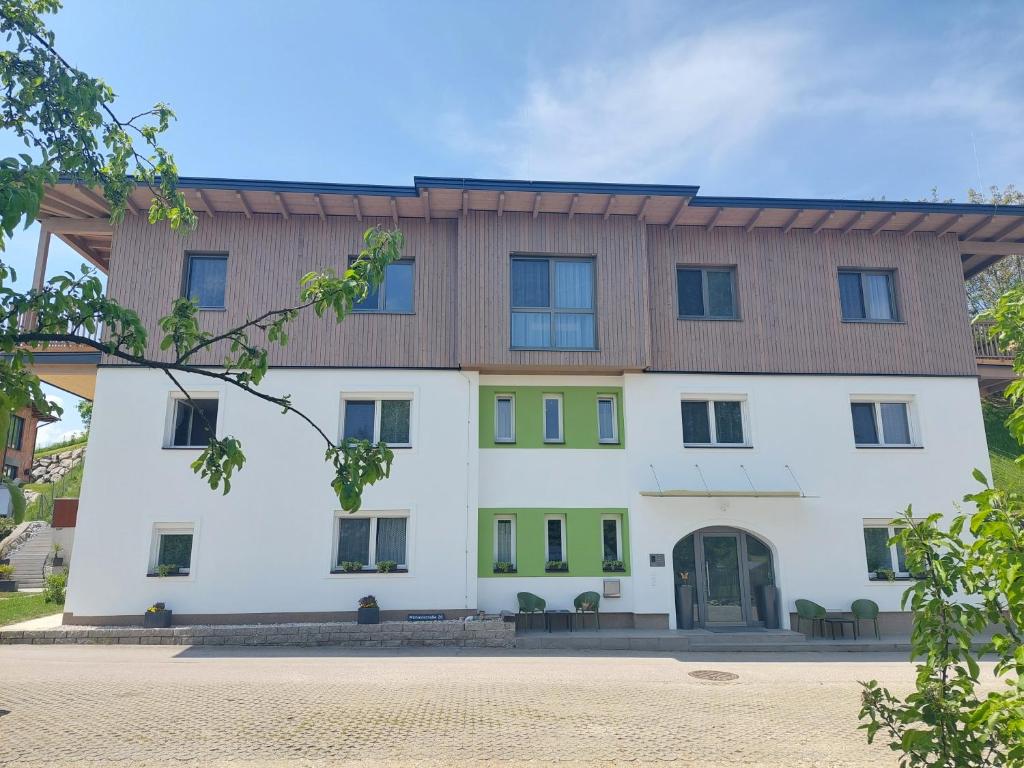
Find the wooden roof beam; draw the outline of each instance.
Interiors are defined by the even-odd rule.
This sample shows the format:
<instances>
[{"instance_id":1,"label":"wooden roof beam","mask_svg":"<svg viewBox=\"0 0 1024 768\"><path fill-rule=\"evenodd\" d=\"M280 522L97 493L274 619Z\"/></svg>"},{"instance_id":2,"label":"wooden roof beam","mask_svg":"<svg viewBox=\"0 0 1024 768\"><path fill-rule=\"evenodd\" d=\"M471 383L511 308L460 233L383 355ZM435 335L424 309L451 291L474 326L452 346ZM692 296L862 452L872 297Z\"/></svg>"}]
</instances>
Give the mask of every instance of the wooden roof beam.
<instances>
[{"instance_id":1,"label":"wooden roof beam","mask_svg":"<svg viewBox=\"0 0 1024 768\"><path fill-rule=\"evenodd\" d=\"M669 222L669 228L673 229L678 226L682 216L689 204L691 198L684 197Z\"/></svg>"},{"instance_id":2,"label":"wooden roof beam","mask_svg":"<svg viewBox=\"0 0 1024 768\"><path fill-rule=\"evenodd\" d=\"M792 230L800 216L804 211L801 209L795 211L790 217L784 225L782 229L783 234L788 234Z\"/></svg>"},{"instance_id":3,"label":"wooden roof beam","mask_svg":"<svg viewBox=\"0 0 1024 768\"><path fill-rule=\"evenodd\" d=\"M84 185L78 184L76 190L97 205L99 209L105 212L109 217L110 207L105 198Z\"/></svg>"},{"instance_id":4,"label":"wooden roof beam","mask_svg":"<svg viewBox=\"0 0 1024 768\"><path fill-rule=\"evenodd\" d=\"M568 213L568 217L570 221L571 221L575 214L579 198L579 194L574 194L571 200L570 207Z\"/></svg>"},{"instance_id":5,"label":"wooden roof beam","mask_svg":"<svg viewBox=\"0 0 1024 768\"><path fill-rule=\"evenodd\" d=\"M990 238L991 241L998 242L1009 239L1012 234L1022 227L1024 227L1024 218L1020 218L995 234L995 235Z\"/></svg>"},{"instance_id":6,"label":"wooden roof beam","mask_svg":"<svg viewBox=\"0 0 1024 768\"><path fill-rule=\"evenodd\" d=\"M104 217L109 215L106 210L99 212L94 208L70 198L64 194L59 192L53 187L47 187L45 195L61 205L67 209L74 211L77 215L89 217Z\"/></svg>"},{"instance_id":7,"label":"wooden roof beam","mask_svg":"<svg viewBox=\"0 0 1024 768\"><path fill-rule=\"evenodd\" d=\"M247 219L252 219L252 210L243 192L239 190L236 190L235 194L242 207L244 213Z\"/></svg>"},{"instance_id":8,"label":"wooden roof beam","mask_svg":"<svg viewBox=\"0 0 1024 768\"><path fill-rule=\"evenodd\" d=\"M40 210L41 212L66 216L72 218L83 218L83 214L77 208L73 208L62 203L48 195L43 198ZM97 218L90 215L86 218Z\"/></svg>"},{"instance_id":9,"label":"wooden roof beam","mask_svg":"<svg viewBox=\"0 0 1024 768\"><path fill-rule=\"evenodd\" d=\"M890 212L882 217L870 230L871 236L876 236L881 233L884 228L898 215L894 212Z\"/></svg>"},{"instance_id":10,"label":"wooden roof beam","mask_svg":"<svg viewBox=\"0 0 1024 768\"><path fill-rule=\"evenodd\" d=\"M216 212L213 206L201 188L197 190L197 195L205 211L210 219L214 218Z\"/></svg>"},{"instance_id":11,"label":"wooden roof beam","mask_svg":"<svg viewBox=\"0 0 1024 768\"><path fill-rule=\"evenodd\" d=\"M643 222L646 220L647 213L649 205L651 200L651 196L646 196L637 215L638 221Z\"/></svg>"},{"instance_id":12,"label":"wooden roof beam","mask_svg":"<svg viewBox=\"0 0 1024 768\"><path fill-rule=\"evenodd\" d=\"M973 226L959 235L961 240L968 240L988 225L994 219L994 215L989 215Z\"/></svg>"},{"instance_id":13,"label":"wooden roof beam","mask_svg":"<svg viewBox=\"0 0 1024 768\"><path fill-rule=\"evenodd\" d=\"M944 225L937 229L934 233L937 238L946 234L956 226L959 224L963 217L961 213L960 215L955 215L948 219Z\"/></svg>"},{"instance_id":14,"label":"wooden roof beam","mask_svg":"<svg viewBox=\"0 0 1024 768\"><path fill-rule=\"evenodd\" d=\"M929 217L929 214L921 214L914 219L900 231L902 235L909 236L919 229L919 227L927 221Z\"/></svg>"},{"instance_id":15,"label":"wooden roof beam","mask_svg":"<svg viewBox=\"0 0 1024 768\"><path fill-rule=\"evenodd\" d=\"M757 210L744 227L744 232L749 234L754 228L756 228L763 217L765 213L766 209L762 208Z\"/></svg>"},{"instance_id":16,"label":"wooden roof beam","mask_svg":"<svg viewBox=\"0 0 1024 768\"><path fill-rule=\"evenodd\" d=\"M108 220L88 219L67 219L41 218L40 222L49 232L59 235L65 234L82 235L110 235L113 230Z\"/></svg>"},{"instance_id":17,"label":"wooden roof beam","mask_svg":"<svg viewBox=\"0 0 1024 768\"><path fill-rule=\"evenodd\" d=\"M126 209L133 215L139 215L140 211L138 207L134 202L131 196L132 192L130 191L126 197L125 200Z\"/></svg>"},{"instance_id":18,"label":"wooden roof beam","mask_svg":"<svg viewBox=\"0 0 1024 768\"><path fill-rule=\"evenodd\" d=\"M363 219L358 195L353 195L353 204L355 213L357 220L361 222Z\"/></svg>"},{"instance_id":19,"label":"wooden roof beam","mask_svg":"<svg viewBox=\"0 0 1024 768\"><path fill-rule=\"evenodd\" d=\"M326 212L320 195L315 193L314 192L313 197L316 208L321 221L326 221Z\"/></svg>"},{"instance_id":20,"label":"wooden roof beam","mask_svg":"<svg viewBox=\"0 0 1024 768\"><path fill-rule=\"evenodd\" d=\"M423 189L422 192L423 207L425 220L429 225L431 212L430 208L429 195L429 189Z\"/></svg>"},{"instance_id":21,"label":"wooden roof beam","mask_svg":"<svg viewBox=\"0 0 1024 768\"><path fill-rule=\"evenodd\" d=\"M540 192L535 193L534 202L532 213L532 216L535 220L538 216L540 211L541 199L542 196Z\"/></svg>"},{"instance_id":22,"label":"wooden roof beam","mask_svg":"<svg viewBox=\"0 0 1024 768\"><path fill-rule=\"evenodd\" d=\"M825 212L811 228L811 234L817 235L825 226L828 223L833 219L836 212L835 210L830 210Z\"/></svg>"},{"instance_id":23,"label":"wooden roof beam","mask_svg":"<svg viewBox=\"0 0 1024 768\"><path fill-rule=\"evenodd\" d=\"M606 221L608 220L611 214L611 209L617 197L614 194L609 196L603 214L603 220Z\"/></svg>"},{"instance_id":24,"label":"wooden roof beam","mask_svg":"<svg viewBox=\"0 0 1024 768\"><path fill-rule=\"evenodd\" d=\"M399 217L396 200L394 196L389 197L389 203L392 216L394 224L397 228L399 220Z\"/></svg>"},{"instance_id":25,"label":"wooden roof beam","mask_svg":"<svg viewBox=\"0 0 1024 768\"><path fill-rule=\"evenodd\" d=\"M278 192L274 192L274 198L277 204L279 211L285 220L290 219L290 212L282 195Z\"/></svg>"},{"instance_id":26,"label":"wooden roof beam","mask_svg":"<svg viewBox=\"0 0 1024 768\"><path fill-rule=\"evenodd\" d=\"M497 216L500 218L503 214L505 201L505 193L500 191L498 198Z\"/></svg>"},{"instance_id":27,"label":"wooden roof beam","mask_svg":"<svg viewBox=\"0 0 1024 768\"><path fill-rule=\"evenodd\" d=\"M866 215L866 212L861 212L854 215L841 229L841 234L845 236L853 230L855 226L861 222Z\"/></svg>"}]
</instances>

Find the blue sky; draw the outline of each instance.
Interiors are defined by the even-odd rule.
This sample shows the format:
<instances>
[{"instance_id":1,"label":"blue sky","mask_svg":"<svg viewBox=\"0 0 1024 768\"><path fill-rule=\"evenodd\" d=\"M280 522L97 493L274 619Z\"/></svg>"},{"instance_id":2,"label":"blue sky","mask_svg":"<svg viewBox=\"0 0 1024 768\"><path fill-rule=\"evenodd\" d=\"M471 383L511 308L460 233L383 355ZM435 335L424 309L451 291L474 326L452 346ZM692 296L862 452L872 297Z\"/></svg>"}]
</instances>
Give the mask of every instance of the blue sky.
<instances>
[{"instance_id":1,"label":"blue sky","mask_svg":"<svg viewBox=\"0 0 1024 768\"><path fill-rule=\"evenodd\" d=\"M77 66L108 81L119 95L118 112L129 115L162 100L172 105L180 118L166 138L183 175L408 184L414 174L699 184L704 194L864 198L919 199L937 185L941 196L963 199L968 188L1024 182L1024 2L900 2L816 3L552 2L242 2L70 0L52 23L60 51ZM30 275L37 234L30 229L12 242L8 255L20 272ZM47 428L43 440L80 427L72 408L64 422ZM55 269L77 263L74 254L64 249L54 256ZM0 150L15 151L17 146L0 138Z\"/></svg>"}]
</instances>

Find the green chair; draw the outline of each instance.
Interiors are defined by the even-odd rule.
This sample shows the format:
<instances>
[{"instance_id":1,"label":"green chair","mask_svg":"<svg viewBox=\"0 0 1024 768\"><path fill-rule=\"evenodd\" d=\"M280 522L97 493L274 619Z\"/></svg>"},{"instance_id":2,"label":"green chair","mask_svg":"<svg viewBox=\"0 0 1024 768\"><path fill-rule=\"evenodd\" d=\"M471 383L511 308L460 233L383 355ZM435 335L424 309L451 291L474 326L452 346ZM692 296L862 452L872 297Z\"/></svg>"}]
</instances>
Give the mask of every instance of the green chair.
<instances>
[{"instance_id":1,"label":"green chair","mask_svg":"<svg viewBox=\"0 0 1024 768\"><path fill-rule=\"evenodd\" d=\"M528 592L518 592L517 597L520 614L525 614L526 618L526 629L530 629L531 616L535 614L539 614L543 616L546 609L546 601L540 597Z\"/></svg>"},{"instance_id":2,"label":"green chair","mask_svg":"<svg viewBox=\"0 0 1024 768\"><path fill-rule=\"evenodd\" d=\"M599 610L600 596L597 592L591 591L580 593L574 600L575 613L580 616L581 626L585 627L585 615L590 612L595 616L596 628L600 630Z\"/></svg>"},{"instance_id":3,"label":"green chair","mask_svg":"<svg viewBox=\"0 0 1024 768\"><path fill-rule=\"evenodd\" d=\"M876 638L880 640L879 622L878 624L879 606L875 602L869 599L857 599L851 605L851 609L855 622L855 627L859 626L859 622L863 620L869 620L873 621Z\"/></svg>"},{"instance_id":4,"label":"green chair","mask_svg":"<svg viewBox=\"0 0 1024 768\"><path fill-rule=\"evenodd\" d=\"M797 599L795 603L798 615L798 623L797 632L801 631L802 622L806 620L811 622L811 637L814 637L814 629L817 624L821 637L824 637L824 622L826 615L826 609L810 600L802 599Z\"/></svg>"}]
</instances>

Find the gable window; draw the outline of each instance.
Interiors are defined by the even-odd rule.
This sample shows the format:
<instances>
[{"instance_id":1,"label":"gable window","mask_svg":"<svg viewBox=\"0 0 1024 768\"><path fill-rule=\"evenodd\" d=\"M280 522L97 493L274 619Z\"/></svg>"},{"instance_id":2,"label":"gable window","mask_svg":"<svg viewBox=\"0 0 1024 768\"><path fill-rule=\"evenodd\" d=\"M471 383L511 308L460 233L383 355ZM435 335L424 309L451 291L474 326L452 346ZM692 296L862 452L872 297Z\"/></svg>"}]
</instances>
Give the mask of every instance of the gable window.
<instances>
[{"instance_id":1,"label":"gable window","mask_svg":"<svg viewBox=\"0 0 1024 768\"><path fill-rule=\"evenodd\" d=\"M612 396L598 396L597 401L598 435L599 443L612 444L618 443L618 427L616 409L616 398Z\"/></svg>"},{"instance_id":2,"label":"gable window","mask_svg":"<svg viewBox=\"0 0 1024 768\"><path fill-rule=\"evenodd\" d=\"M594 305L594 263L592 259L580 258L557 258L513 257L511 263L511 348L590 350L596 349L596 339Z\"/></svg>"},{"instance_id":3,"label":"gable window","mask_svg":"<svg viewBox=\"0 0 1024 768\"><path fill-rule=\"evenodd\" d=\"M396 569L405 570L408 564L407 541L408 518L403 515L352 516L347 513L336 517L336 542L334 572L376 571L379 563L387 562L394 563Z\"/></svg>"},{"instance_id":4,"label":"gable window","mask_svg":"<svg viewBox=\"0 0 1024 768\"><path fill-rule=\"evenodd\" d=\"M511 516L495 517L494 524L494 563L509 563L514 570L516 566L516 540L515 517Z\"/></svg>"},{"instance_id":5,"label":"gable window","mask_svg":"<svg viewBox=\"0 0 1024 768\"><path fill-rule=\"evenodd\" d=\"M171 523L155 525L150 557L148 575L179 576L191 573L191 563L193 550L194 526L188 523Z\"/></svg>"},{"instance_id":6,"label":"gable window","mask_svg":"<svg viewBox=\"0 0 1024 768\"><path fill-rule=\"evenodd\" d=\"M886 579L885 571L892 571L895 576L906 577L910 575L907 568L903 546L888 543L902 528L887 525L866 523L864 529L864 538L867 570L870 578L877 580L882 580Z\"/></svg>"},{"instance_id":7,"label":"gable window","mask_svg":"<svg viewBox=\"0 0 1024 768\"><path fill-rule=\"evenodd\" d=\"M504 443L515 443L515 399L513 394L500 394L495 396L495 442Z\"/></svg>"},{"instance_id":8,"label":"gable window","mask_svg":"<svg viewBox=\"0 0 1024 768\"><path fill-rule=\"evenodd\" d=\"M225 309L225 303L227 256L215 254L197 254L188 256L185 296L197 302L199 309Z\"/></svg>"},{"instance_id":9,"label":"gable window","mask_svg":"<svg viewBox=\"0 0 1024 768\"><path fill-rule=\"evenodd\" d=\"M683 437L684 445L688 447L715 446L744 446L748 445L745 433L743 400L734 398L728 399L682 399L681 406Z\"/></svg>"},{"instance_id":10,"label":"gable window","mask_svg":"<svg viewBox=\"0 0 1024 768\"><path fill-rule=\"evenodd\" d=\"M10 418L7 446L12 449L17 450L21 449L23 441L25 424L25 418L13 414Z\"/></svg>"},{"instance_id":11,"label":"gable window","mask_svg":"<svg viewBox=\"0 0 1024 768\"><path fill-rule=\"evenodd\" d=\"M411 399L407 398L383 399L356 399L344 399L343 420L343 439L366 440L373 444L382 442L392 447L411 447L410 425Z\"/></svg>"},{"instance_id":12,"label":"gable window","mask_svg":"<svg viewBox=\"0 0 1024 768\"><path fill-rule=\"evenodd\" d=\"M898 320L894 288L894 272L890 270L840 270L838 278L843 321L893 322Z\"/></svg>"},{"instance_id":13,"label":"gable window","mask_svg":"<svg viewBox=\"0 0 1024 768\"><path fill-rule=\"evenodd\" d=\"M738 315L736 309L735 268L715 268L677 267L677 288L678 314L681 319L736 319Z\"/></svg>"},{"instance_id":14,"label":"gable window","mask_svg":"<svg viewBox=\"0 0 1024 768\"><path fill-rule=\"evenodd\" d=\"M12 480L17 478L19 470L19 466L15 464L5 463L3 467L3 473L5 477Z\"/></svg>"},{"instance_id":15,"label":"gable window","mask_svg":"<svg viewBox=\"0 0 1024 768\"><path fill-rule=\"evenodd\" d=\"M548 563L563 563L567 561L566 552L565 519L565 515L550 515L545 517L545 558Z\"/></svg>"},{"instance_id":16,"label":"gable window","mask_svg":"<svg viewBox=\"0 0 1024 768\"><path fill-rule=\"evenodd\" d=\"M380 284L369 292L364 300L353 304L353 311L404 314L412 314L414 310L414 259L402 259L386 265L384 278ZM349 265L353 264L357 257L349 257Z\"/></svg>"},{"instance_id":17,"label":"gable window","mask_svg":"<svg viewBox=\"0 0 1024 768\"><path fill-rule=\"evenodd\" d=\"M214 397L193 396L189 399L175 396L172 405L173 409L171 431L169 443L170 447L183 447L188 448L205 447L216 432L218 412L218 399Z\"/></svg>"},{"instance_id":18,"label":"gable window","mask_svg":"<svg viewBox=\"0 0 1024 768\"><path fill-rule=\"evenodd\" d=\"M623 561L622 552L621 525L621 515L604 515L601 520L602 534L602 557L603 561Z\"/></svg>"},{"instance_id":19,"label":"gable window","mask_svg":"<svg viewBox=\"0 0 1024 768\"><path fill-rule=\"evenodd\" d=\"M856 447L883 447L887 446L906 447L915 445L910 416L910 403L906 401L853 401L850 406Z\"/></svg>"},{"instance_id":20,"label":"gable window","mask_svg":"<svg viewBox=\"0 0 1024 768\"><path fill-rule=\"evenodd\" d=\"M544 443L564 443L562 404L562 396L557 394L543 395L543 427Z\"/></svg>"}]
</instances>

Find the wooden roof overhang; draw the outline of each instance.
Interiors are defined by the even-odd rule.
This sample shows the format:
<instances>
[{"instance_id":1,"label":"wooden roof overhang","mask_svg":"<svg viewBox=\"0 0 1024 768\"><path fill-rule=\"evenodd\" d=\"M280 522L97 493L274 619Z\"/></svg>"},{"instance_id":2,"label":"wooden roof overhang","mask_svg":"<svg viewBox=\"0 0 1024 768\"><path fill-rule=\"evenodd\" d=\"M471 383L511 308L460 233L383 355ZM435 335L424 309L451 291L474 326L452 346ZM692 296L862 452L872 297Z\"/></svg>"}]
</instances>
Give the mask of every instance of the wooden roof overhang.
<instances>
[{"instance_id":1,"label":"wooden roof overhang","mask_svg":"<svg viewBox=\"0 0 1024 768\"><path fill-rule=\"evenodd\" d=\"M1007 255L1024 253L1024 206L811 199L699 196L697 186L591 183L427 177L415 177L412 186L364 185L184 177L178 183L197 215L213 218L221 214L292 216L337 216L390 218L397 224L401 218L452 219L477 211L528 213L535 218L542 214L574 215L631 216L647 224L670 227L691 226L712 230L724 227L749 233L764 229L875 236L910 236L918 233L957 237L965 277L970 277ZM48 189L42 205L41 217L52 232L104 271L108 268L111 236L106 204L99 192L67 181ZM141 186L130 196L127 215L146 215L150 194Z\"/></svg>"}]
</instances>

